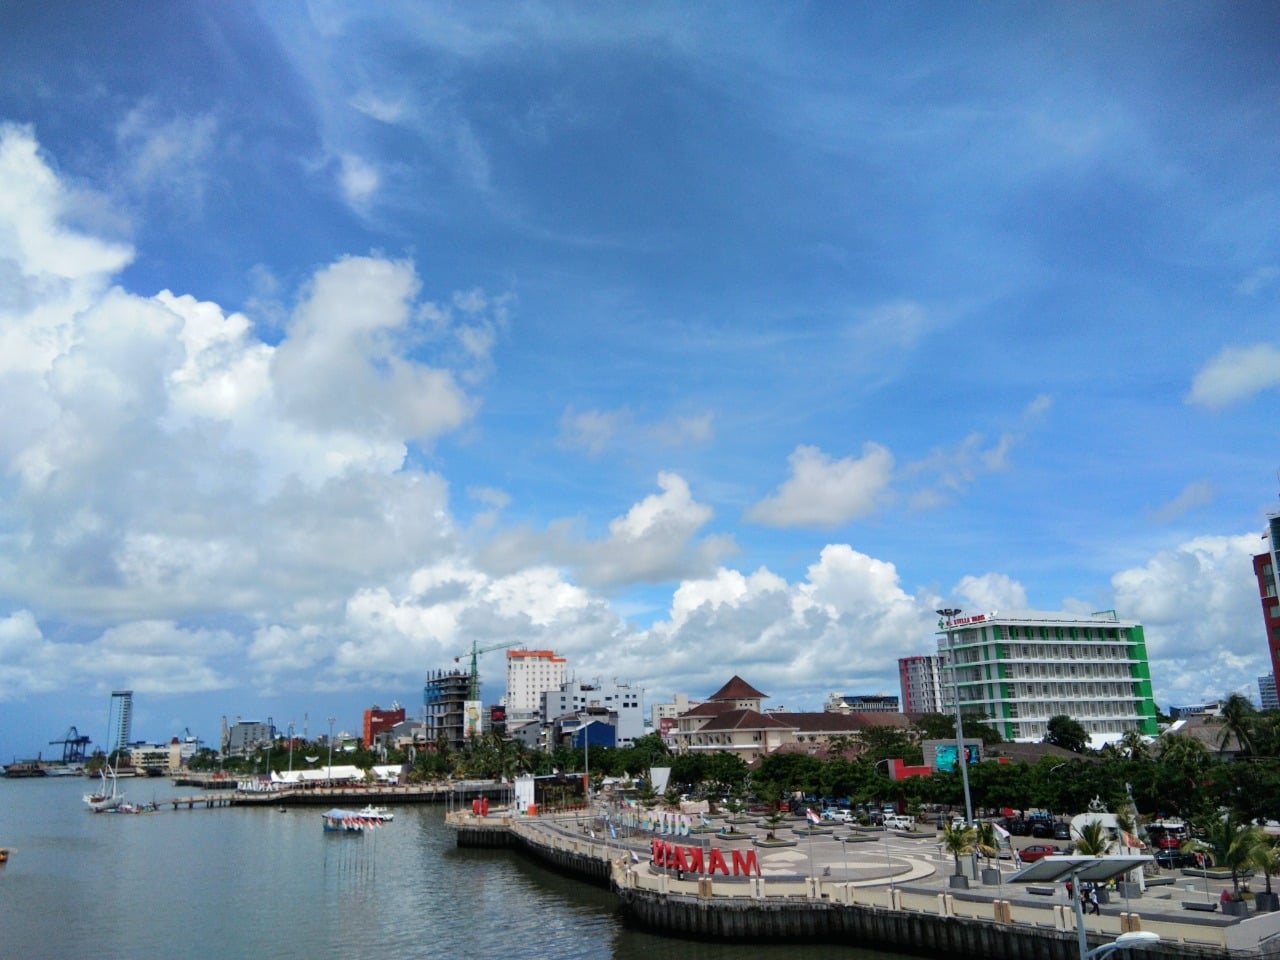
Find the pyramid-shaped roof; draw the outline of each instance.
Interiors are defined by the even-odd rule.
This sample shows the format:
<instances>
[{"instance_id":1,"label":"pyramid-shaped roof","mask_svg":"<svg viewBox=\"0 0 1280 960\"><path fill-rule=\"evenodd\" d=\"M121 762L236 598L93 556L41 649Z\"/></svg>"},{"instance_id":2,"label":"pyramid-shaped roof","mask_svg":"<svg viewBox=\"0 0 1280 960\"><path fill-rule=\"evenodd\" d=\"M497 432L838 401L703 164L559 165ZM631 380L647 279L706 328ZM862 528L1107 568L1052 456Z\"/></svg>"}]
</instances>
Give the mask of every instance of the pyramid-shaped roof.
<instances>
[{"instance_id":1,"label":"pyramid-shaped roof","mask_svg":"<svg viewBox=\"0 0 1280 960\"><path fill-rule=\"evenodd\" d=\"M765 699L769 696L757 690L740 677L736 675L715 693L708 698L711 701L719 701L749 699Z\"/></svg>"}]
</instances>

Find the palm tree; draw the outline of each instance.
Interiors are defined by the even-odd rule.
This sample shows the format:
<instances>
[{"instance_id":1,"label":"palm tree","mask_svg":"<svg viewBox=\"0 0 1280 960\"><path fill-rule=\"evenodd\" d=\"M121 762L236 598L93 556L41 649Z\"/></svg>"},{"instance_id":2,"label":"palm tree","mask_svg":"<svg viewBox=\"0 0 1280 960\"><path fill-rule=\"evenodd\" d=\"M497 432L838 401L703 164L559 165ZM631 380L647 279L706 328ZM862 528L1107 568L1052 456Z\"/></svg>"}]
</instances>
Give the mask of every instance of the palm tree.
<instances>
[{"instance_id":1,"label":"palm tree","mask_svg":"<svg viewBox=\"0 0 1280 960\"><path fill-rule=\"evenodd\" d=\"M1112 842L1101 820L1095 819L1087 822L1077 831L1076 850L1079 855L1085 856L1100 857L1105 855Z\"/></svg>"},{"instance_id":2,"label":"palm tree","mask_svg":"<svg viewBox=\"0 0 1280 960\"><path fill-rule=\"evenodd\" d=\"M995 860L999 854L1000 842L993 825L987 821L981 821L976 826L976 835L975 844L977 851L987 858L989 866L995 866Z\"/></svg>"},{"instance_id":3,"label":"palm tree","mask_svg":"<svg viewBox=\"0 0 1280 960\"><path fill-rule=\"evenodd\" d=\"M955 864L955 875L962 876L960 858L974 852L977 847L978 839L978 832L973 826L965 825L954 826L946 824L943 829L942 842L945 849L954 856Z\"/></svg>"},{"instance_id":4,"label":"palm tree","mask_svg":"<svg viewBox=\"0 0 1280 960\"><path fill-rule=\"evenodd\" d=\"M1162 762L1188 769L1202 770L1208 766L1210 759L1208 751L1200 741L1186 734L1167 733L1158 740L1159 758Z\"/></svg>"},{"instance_id":5,"label":"palm tree","mask_svg":"<svg viewBox=\"0 0 1280 960\"><path fill-rule=\"evenodd\" d=\"M1225 751L1232 738L1236 740L1243 755L1253 754L1252 729L1255 712L1253 705L1247 698L1237 692L1228 697L1221 710L1223 730L1219 738L1218 747L1220 753Z\"/></svg>"},{"instance_id":6,"label":"palm tree","mask_svg":"<svg viewBox=\"0 0 1280 960\"><path fill-rule=\"evenodd\" d=\"M1268 896L1272 893L1271 882L1272 875L1280 872L1280 851L1271 838L1263 834L1254 848L1252 864L1262 871L1265 877L1265 891Z\"/></svg>"},{"instance_id":7,"label":"palm tree","mask_svg":"<svg viewBox=\"0 0 1280 960\"><path fill-rule=\"evenodd\" d=\"M1266 842L1265 835L1259 828L1237 822L1230 813L1223 817L1211 819L1205 828L1203 839L1186 841L1182 848L1210 853L1216 866L1231 869L1234 899L1239 899L1239 872L1257 864L1256 848Z\"/></svg>"},{"instance_id":8,"label":"palm tree","mask_svg":"<svg viewBox=\"0 0 1280 960\"><path fill-rule=\"evenodd\" d=\"M1144 760L1149 758L1149 746L1147 740L1137 730L1130 730L1123 735L1119 743L1122 754L1132 760Z\"/></svg>"}]
</instances>

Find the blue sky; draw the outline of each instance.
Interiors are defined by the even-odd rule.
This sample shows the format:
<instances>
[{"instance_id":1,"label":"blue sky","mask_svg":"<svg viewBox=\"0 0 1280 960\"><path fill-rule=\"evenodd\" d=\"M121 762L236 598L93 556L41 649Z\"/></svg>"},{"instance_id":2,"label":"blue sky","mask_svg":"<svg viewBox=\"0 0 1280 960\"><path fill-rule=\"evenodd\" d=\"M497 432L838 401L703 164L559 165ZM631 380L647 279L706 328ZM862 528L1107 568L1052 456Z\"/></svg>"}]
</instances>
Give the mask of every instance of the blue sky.
<instances>
[{"instance_id":1,"label":"blue sky","mask_svg":"<svg viewBox=\"0 0 1280 960\"><path fill-rule=\"evenodd\" d=\"M1250 564L1267 512L1279 509L1280 317L1280 12L1268 3L1080 5L598 4L172 4L0 5L0 538L0 758L32 753L73 725L103 740L110 689L134 688L138 737L216 736L220 716L356 729L364 706L419 703L422 677L472 648L510 642L558 650L581 679L618 678L644 687L647 701L709 694L735 672L788 707L818 709L827 693L897 692L896 658L934 649L934 609L1115 611L1146 626L1157 700L1165 706L1255 689L1270 663ZM481 672L496 682L503 659L490 653Z\"/></svg>"}]
</instances>

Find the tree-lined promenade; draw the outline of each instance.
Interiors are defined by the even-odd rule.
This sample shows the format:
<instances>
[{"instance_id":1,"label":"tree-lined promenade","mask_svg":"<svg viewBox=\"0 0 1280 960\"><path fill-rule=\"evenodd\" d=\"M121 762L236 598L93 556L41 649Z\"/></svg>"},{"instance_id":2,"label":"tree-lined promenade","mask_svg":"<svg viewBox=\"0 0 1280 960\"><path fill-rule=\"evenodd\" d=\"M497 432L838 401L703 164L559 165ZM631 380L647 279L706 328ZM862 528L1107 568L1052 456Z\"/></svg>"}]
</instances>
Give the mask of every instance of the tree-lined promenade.
<instances>
[{"instance_id":1,"label":"tree-lined promenade","mask_svg":"<svg viewBox=\"0 0 1280 960\"><path fill-rule=\"evenodd\" d=\"M731 805L758 802L774 805L794 795L837 798L854 807L889 802L912 812L930 805L961 807L963 795L960 777L955 771L893 780L886 773L887 760L900 759L909 765L923 764L923 742L954 737L953 719L928 713L906 727L873 727L852 736L833 737L819 755L778 751L749 766L729 751L672 754L657 734L646 735L627 748L592 746L589 758L583 749L559 746L546 753L490 730L459 749L441 742L415 751L374 753L364 748L342 753L342 763L369 769L376 763L406 763L409 783L471 778L512 779L520 775L588 771L596 787L605 777L636 781L642 802L676 801L684 793ZM1046 742L1059 749L1034 761L990 759L970 766L969 783L975 811L1042 809L1061 816L1081 813L1096 797L1114 811L1132 804L1143 817L1180 817L1203 826L1227 813L1238 823L1280 821L1280 711L1256 712L1242 696L1227 700L1214 745L1179 733L1167 733L1152 743L1133 733L1099 751L1088 750L1083 726L1067 717L1052 718ZM302 755L324 756L324 744L293 742L293 757L281 743L240 758L220 758L212 751L202 751L191 767L247 776L300 767ZM966 732L985 741L987 757L999 755L1002 741L980 716L965 717ZM662 797L652 792L652 768L670 768L669 788Z\"/></svg>"}]
</instances>

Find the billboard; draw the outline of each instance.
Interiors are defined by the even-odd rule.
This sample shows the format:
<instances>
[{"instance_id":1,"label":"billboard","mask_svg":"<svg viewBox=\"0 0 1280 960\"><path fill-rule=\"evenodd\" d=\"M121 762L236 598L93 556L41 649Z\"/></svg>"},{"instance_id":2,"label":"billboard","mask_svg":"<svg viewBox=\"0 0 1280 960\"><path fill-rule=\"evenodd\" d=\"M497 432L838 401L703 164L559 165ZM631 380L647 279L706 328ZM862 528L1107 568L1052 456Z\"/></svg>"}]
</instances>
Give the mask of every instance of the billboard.
<instances>
[{"instance_id":1,"label":"billboard","mask_svg":"<svg viewBox=\"0 0 1280 960\"><path fill-rule=\"evenodd\" d=\"M464 702L464 716L463 721L465 738L478 737L482 732L481 714L482 708L482 701L476 700L469 700Z\"/></svg>"},{"instance_id":2,"label":"billboard","mask_svg":"<svg viewBox=\"0 0 1280 960\"><path fill-rule=\"evenodd\" d=\"M925 762L936 772L953 772L957 767L958 745L954 740L931 740L924 743ZM964 744L966 763L972 764L982 761L982 741L965 739Z\"/></svg>"}]
</instances>

